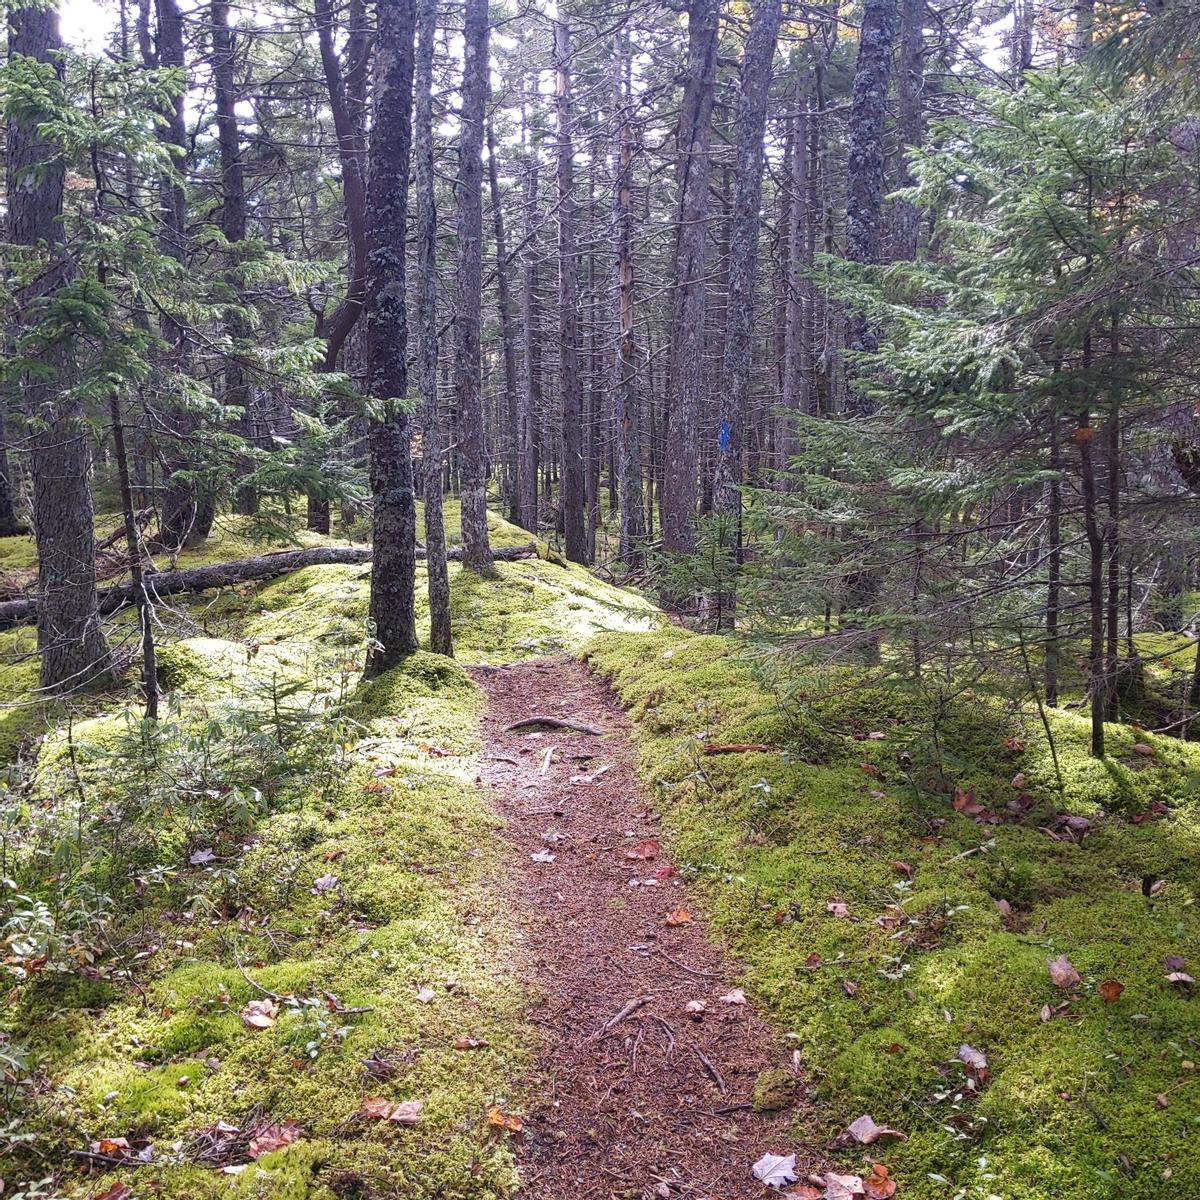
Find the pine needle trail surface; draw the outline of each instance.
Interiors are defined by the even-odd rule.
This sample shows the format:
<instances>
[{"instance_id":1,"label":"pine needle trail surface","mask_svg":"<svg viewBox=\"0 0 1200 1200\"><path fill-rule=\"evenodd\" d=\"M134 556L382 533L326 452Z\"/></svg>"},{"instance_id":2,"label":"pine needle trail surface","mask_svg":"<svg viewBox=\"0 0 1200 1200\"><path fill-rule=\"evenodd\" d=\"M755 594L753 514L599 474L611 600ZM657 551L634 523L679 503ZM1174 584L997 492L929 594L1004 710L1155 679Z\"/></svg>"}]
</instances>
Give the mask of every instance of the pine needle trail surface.
<instances>
[{"instance_id":1,"label":"pine needle trail surface","mask_svg":"<svg viewBox=\"0 0 1200 1200\"><path fill-rule=\"evenodd\" d=\"M473 672L485 695L483 779L507 820L514 857L512 876L535 1003L530 1017L542 1034L520 1150L524 1197L551 1200L619 1197L762 1197L765 1191L749 1169L763 1154L796 1144L788 1134L796 1111L758 1112L751 1105L760 1071L788 1069L789 1055L736 990L736 969L705 939L702 917L660 845L652 806L638 787L628 723L605 686L573 659L555 657Z\"/></svg>"}]
</instances>

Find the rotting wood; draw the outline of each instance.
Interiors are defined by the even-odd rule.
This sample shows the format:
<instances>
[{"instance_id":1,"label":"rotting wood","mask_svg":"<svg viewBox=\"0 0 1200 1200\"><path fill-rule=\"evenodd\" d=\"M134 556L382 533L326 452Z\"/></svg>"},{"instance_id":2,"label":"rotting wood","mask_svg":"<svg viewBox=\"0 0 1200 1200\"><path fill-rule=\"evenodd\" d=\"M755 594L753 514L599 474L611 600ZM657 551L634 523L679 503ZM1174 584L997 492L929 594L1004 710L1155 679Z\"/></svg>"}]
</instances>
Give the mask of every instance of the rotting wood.
<instances>
[{"instance_id":1,"label":"rotting wood","mask_svg":"<svg viewBox=\"0 0 1200 1200\"><path fill-rule=\"evenodd\" d=\"M369 547L313 547L291 551L282 551L200 567L146 573L144 579L147 590L156 598L183 593L203 591L269 579L313 565L362 564L371 562L372 552ZM35 597L0 602L0 630L34 622L38 605ZM136 595L133 584L122 584L99 591L97 601L100 615L109 615L134 602ZM534 542L519 546L498 548L493 553L493 559L508 561L536 557L538 552ZM461 548L449 550L447 556L451 561L461 560ZM418 547L417 559L425 558L424 547Z\"/></svg>"}]
</instances>

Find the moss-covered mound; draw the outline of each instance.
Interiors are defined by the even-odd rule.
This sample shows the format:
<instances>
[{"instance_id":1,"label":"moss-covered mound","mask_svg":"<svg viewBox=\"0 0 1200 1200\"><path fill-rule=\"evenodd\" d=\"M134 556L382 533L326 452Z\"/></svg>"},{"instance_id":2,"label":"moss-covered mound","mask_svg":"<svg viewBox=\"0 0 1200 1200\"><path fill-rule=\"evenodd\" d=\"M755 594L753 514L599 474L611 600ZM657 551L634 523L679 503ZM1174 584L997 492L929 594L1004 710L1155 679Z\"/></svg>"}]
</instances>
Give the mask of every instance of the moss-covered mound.
<instances>
[{"instance_id":1,"label":"moss-covered mound","mask_svg":"<svg viewBox=\"0 0 1200 1200\"><path fill-rule=\"evenodd\" d=\"M908 1141L869 1150L888 1162L905 1197L1023 1200L1137 1200L1200 1195L1200 996L1167 975L1200 967L1200 828L1200 748L1110 725L1110 760L1100 764L1087 757L1087 724L1068 712L1051 715L1058 772L1038 720L1010 714L985 696L877 687L837 670L794 685L781 705L726 640L669 628L650 635L601 635L586 651L590 663L611 680L636 721L644 770L674 835L673 856L701 883L717 931L747 963L748 985L796 1040L821 1098L831 1139L863 1112L910 1135ZM1046 961L1064 954L1080 981L1057 987ZM704 743L766 745L774 750L705 755ZM864 1156L847 1152L846 1165L862 1166Z\"/></svg>"}]
</instances>

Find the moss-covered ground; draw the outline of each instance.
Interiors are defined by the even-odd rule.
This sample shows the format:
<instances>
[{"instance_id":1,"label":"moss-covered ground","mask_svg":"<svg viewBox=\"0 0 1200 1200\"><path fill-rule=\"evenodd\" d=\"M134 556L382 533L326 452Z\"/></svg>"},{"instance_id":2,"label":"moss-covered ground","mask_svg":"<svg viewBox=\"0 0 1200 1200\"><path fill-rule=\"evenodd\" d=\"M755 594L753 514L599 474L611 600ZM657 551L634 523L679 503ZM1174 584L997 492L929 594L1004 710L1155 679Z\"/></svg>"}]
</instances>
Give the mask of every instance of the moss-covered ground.
<instances>
[{"instance_id":1,"label":"moss-covered ground","mask_svg":"<svg viewBox=\"0 0 1200 1200\"><path fill-rule=\"evenodd\" d=\"M0 1031L6 1117L0 1133L6 1195L97 1195L120 1182L163 1197L482 1197L510 1195L516 1182L506 1134L487 1114L516 1107L531 1037L508 914L497 905L498 821L473 779L479 693L460 665L423 652L368 686L357 683L364 653L368 570L321 565L267 583L193 598L160 613L159 675L169 700L158 728L141 722L127 687L69 705L38 703L31 630L2 634L0 743L10 770L1 813L6 890L0 908L10 992ZM482 583L452 567L454 615L461 661L500 661L582 644L600 628L650 629L662 620L652 605L572 567L531 559L499 564L494 578ZM262 549L222 529L211 544L187 551L195 561L217 561ZM423 1104L415 1125L364 1116L365 1098ZM273 1151L247 1141L292 1123L299 1135ZM493 518L495 544L523 544L528 536ZM277 1006L268 1028L254 1028L252 1000ZM117 1160L86 1174L88 1147ZM118 646L131 634L127 613L109 626ZM456 507L449 506L448 535L457 541Z\"/></svg>"},{"instance_id":2,"label":"moss-covered ground","mask_svg":"<svg viewBox=\"0 0 1200 1200\"><path fill-rule=\"evenodd\" d=\"M820 1130L831 1139L863 1112L909 1137L865 1152L886 1160L906 1197L1097 1200L1200 1196L1200 1000L1189 985L1166 977L1200 966L1200 790L1200 747L1112 725L1107 763L1088 758L1086 720L1059 710L1050 715L1059 772L1037 718L1014 718L985 696L875 687L848 672L825 671L781 706L729 640L670 628L650 635L601 635L586 652L591 665L609 678L636 721L645 776L654 785L679 864L696 879L710 906L713 931L746 962L747 985L800 1048L819 1099ZM1081 979L1069 987L1056 987L1046 962L1064 954ZM760 744L775 749L708 756L703 743ZM862 1148L840 1152L847 1167L863 1165Z\"/></svg>"}]
</instances>

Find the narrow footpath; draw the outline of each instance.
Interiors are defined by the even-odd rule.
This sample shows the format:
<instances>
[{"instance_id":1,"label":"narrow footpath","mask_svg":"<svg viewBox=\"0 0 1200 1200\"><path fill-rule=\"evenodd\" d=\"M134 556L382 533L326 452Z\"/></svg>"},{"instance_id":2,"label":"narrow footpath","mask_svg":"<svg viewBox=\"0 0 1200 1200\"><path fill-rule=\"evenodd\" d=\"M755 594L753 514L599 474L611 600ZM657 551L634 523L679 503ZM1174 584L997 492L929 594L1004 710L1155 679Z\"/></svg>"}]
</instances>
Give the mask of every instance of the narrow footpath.
<instances>
[{"instance_id":1,"label":"narrow footpath","mask_svg":"<svg viewBox=\"0 0 1200 1200\"><path fill-rule=\"evenodd\" d=\"M801 1080L779 1077L772 1093L796 1092L781 1111L758 1112L751 1103L762 1070L792 1071L791 1052L758 1018L737 989L736 969L705 937L703 916L661 847L652 803L639 788L628 721L604 684L565 655L471 672L487 696L481 778L506 820L513 853L512 902L523 926L525 963L535 1001L530 1016L542 1035L520 1149L524 1196L531 1200L762 1197L767 1190L751 1176L751 1165L764 1154L799 1150L788 1131L804 1098Z\"/></svg>"}]
</instances>

